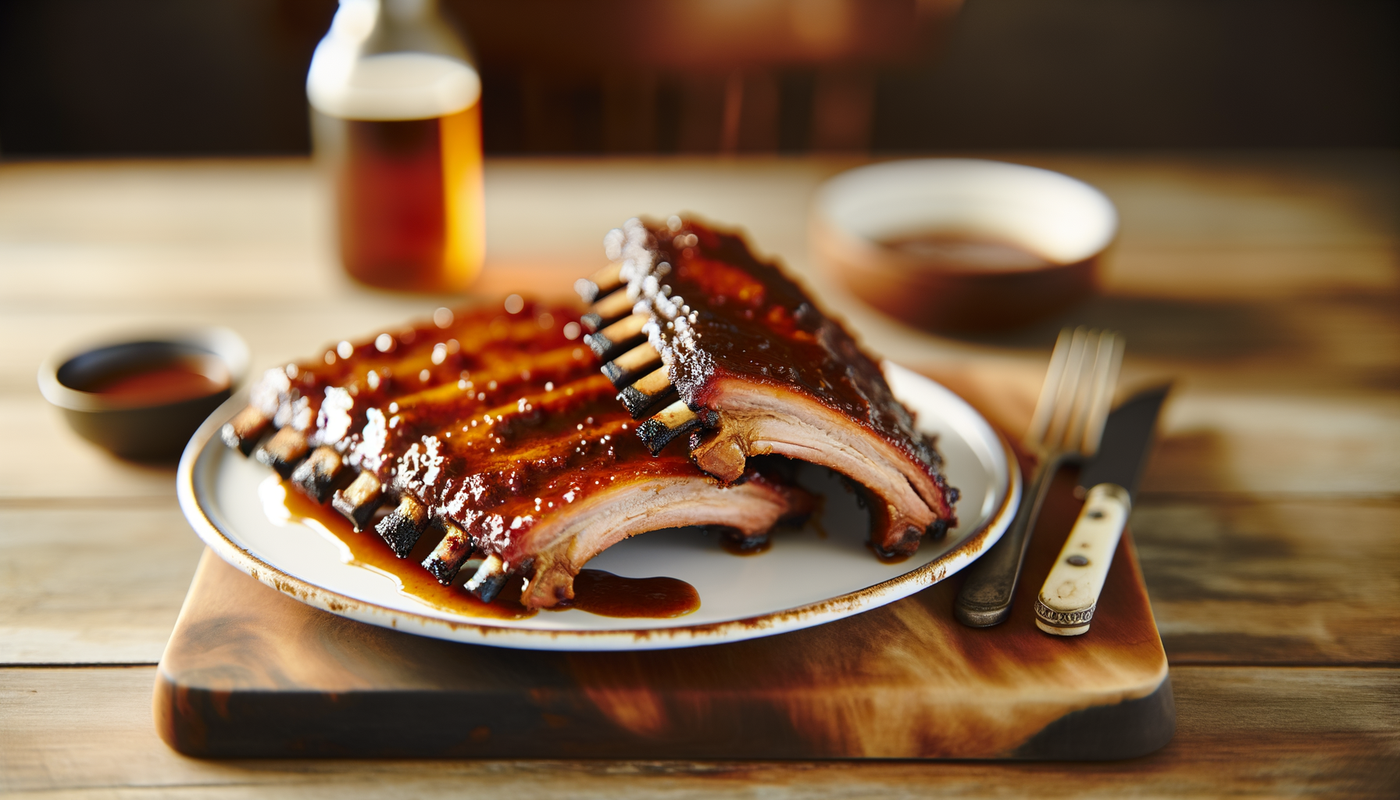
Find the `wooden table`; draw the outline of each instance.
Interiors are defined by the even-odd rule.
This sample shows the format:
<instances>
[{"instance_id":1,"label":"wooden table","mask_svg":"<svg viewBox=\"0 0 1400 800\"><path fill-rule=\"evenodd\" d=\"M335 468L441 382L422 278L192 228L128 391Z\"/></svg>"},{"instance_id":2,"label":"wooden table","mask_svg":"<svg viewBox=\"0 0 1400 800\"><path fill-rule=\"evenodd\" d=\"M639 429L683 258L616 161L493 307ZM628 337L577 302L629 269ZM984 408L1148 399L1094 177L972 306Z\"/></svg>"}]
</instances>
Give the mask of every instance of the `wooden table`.
<instances>
[{"instance_id":1,"label":"wooden table","mask_svg":"<svg viewBox=\"0 0 1400 800\"><path fill-rule=\"evenodd\" d=\"M1126 384L1170 377L1178 382L1132 524L1170 663L1180 719L1175 741L1151 757L1106 764L851 762L306 761L206 762L178 756L158 740L149 714L154 671L202 548L176 507L172 468L121 463L75 437L39 395L34 378L39 361L61 342L148 322L227 324L248 338L258 368L305 355L324 342L424 313L441 299L371 293L341 278L329 247L326 204L311 166L300 160L0 165L0 675L0 790L8 793L246 795L273 789L365 797L392 788L420 796L462 793L588 796L862 796L1075 794L1395 796L1400 789L1400 177L1396 153L995 155L1059 170L1101 186L1120 207L1123 232L1105 276L1105 295L1059 320L1001 337L942 339L901 327L845 298L816 268L805 242L806 207L818 182L852 163L820 160L494 162L488 168L490 267L480 291L562 284L601 259L600 234L629 215L686 209L746 225L760 249L781 255L879 354L929 369L955 387L995 399L988 411L1009 420L1024 412L1059 324L1068 321L1112 325L1127 335Z\"/></svg>"}]
</instances>

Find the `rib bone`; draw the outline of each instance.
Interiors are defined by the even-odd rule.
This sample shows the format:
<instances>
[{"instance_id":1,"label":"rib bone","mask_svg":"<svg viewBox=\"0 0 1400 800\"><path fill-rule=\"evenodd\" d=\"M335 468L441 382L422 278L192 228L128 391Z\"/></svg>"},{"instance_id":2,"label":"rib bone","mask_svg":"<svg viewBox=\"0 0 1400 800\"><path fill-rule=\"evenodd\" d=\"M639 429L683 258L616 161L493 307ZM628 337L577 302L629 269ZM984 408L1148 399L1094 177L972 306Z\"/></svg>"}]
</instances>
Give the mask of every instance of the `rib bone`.
<instances>
[{"instance_id":1,"label":"rib bone","mask_svg":"<svg viewBox=\"0 0 1400 800\"><path fill-rule=\"evenodd\" d=\"M373 472L365 471L360 473L346 489L333 493L332 507L346 517L353 523L355 531L359 532L368 527L370 519L383 501L382 487L379 479Z\"/></svg>"},{"instance_id":2,"label":"rib bone","mask_svg":"<svg viewBox=\"0 0 1400 800\"><path fill-rule=\"evenodd\" d=\"M649 318L646 314L633 314L618 321L595 333L586 334L585 341L600 359L609 360L625 347L640 340L643 334L642 329Z\"/></svg>"},{"instance_id":3,"label":"rib bone","mask_svg":"<svg viewBox=\"0 0 1400 800\"><path fill-rule=\"evenodd\" d=\"M676 391L669 378L668 367L662 366L621 390L618 397L631 414L634 419L639 419L655 412L663 405L674 401L677 397Z\"/></svg>"},{"instance_id":4,"label":"rib bone","mask_svg":"<svg viewBox=\"0 0 1400 800\"><path fill-rule=\"evenodd\" d=\"M284 479L290 478L299 461L305 457L309 449L309 444L302 433L290 427L283 427L265 443L256 449L253 456L257 461L272 468Z\"/></svg>"},{"instance_id":5,"label":"rib bone","mask_svg":"<svg viewBox=\"0 0 1400 800\"><path fill-rule=\"evenodd\" d=\"M605 325L609 324L632 312L634 303L625 291L619 291L602 298L596 302L588 315L583 318L583 322L595 332Z\"/></svg>"},{"instance_id":6,"label":"rib bone","mask_svg":"<svg viewBox=\"0 0 1400 800\"><path fill-rule=\"evenodd\" d=\"M246 407L220 429L221 438L227 446L238 450L245 456L250 455L263 435L269 430L272 420L256 407L251 405Z\"/></svg>"},{"instance_id":7,"label":"rib bone","mask_svg":"<svg viewBox=\"0 0 1400 800\"><path fill-rule=\"evenodd\" d=\"M470 556L476 544L469 534L455 523L445 517L438 517L433 521L444 530L444 536L432 552L423 562L422 566L435 576L442 585L449 585L460 569Z\"/></svg>"},{"instance_id":8,"label":"rib bone","mask_svg":"<svg viewBox=\"0 0 1400 800\"><path fill-rule=\"evenodd\" d=\"M612 292L620 286L622 263L612 263L603 267L587 278L582 278L575 282L575 289L585 303L592 303L599 298Z\"/></svg>"},{"instance_id":9,"label":"rib bone","mask_svg":"<svg viewBox=\"0 0 1400 800\"><path fill-rule=\"evenodd\" d=\"M502 560L497 555L490 555L484 561L473 576L464 586L467 591L471 592L484 602L489 603L493 601L505 584L507 577Z\"/></svg>"},{"instance_id":10,"label":"rib bone","mask_svg":"<svg viewBox=\"0 0 1400 800\"><path fill-rule=\"evenodd\" d=\"M684 401L678 400L638 426L637 432L651 453L655 456L670 442L680 435L698 429L701 424L696 414L688 407Z\"/></svg>"},{"instance_id":11,"label":"rib bone","mask_svg":"<svg viewBox=\"0 0 1400 800\"><path fill-rule=\"evenodd\" d=\"M323 504L329 499L345 472L341 455L333 448L325 445L317 448L292 472L290 480L299 490L319 504Z\"/></svg>"},{"instance_id":12,"label":"rib bone","mask_svg":"<svg viewBox=\"0 0 1400 800\"><path fill-rule=\"evenodd\" d=\"M653 371L661 365L661 356L650 343L644 343L617 357L611 362L604 364L601 369L604 375L616 386L630 383L636 376Z\"/></svg>"},{"instance_id":13,"label":"rib bone","mask_svg":"<svg viewBox=\"0 0 1400 800\"><path fill-rule=\"evenodd\" d=\"M399 558L407 557L427 526L429 520L427 510L418 500L408 493L403 493L395 509L375 526L376 530Z\"/></svg>"}]
</instances>

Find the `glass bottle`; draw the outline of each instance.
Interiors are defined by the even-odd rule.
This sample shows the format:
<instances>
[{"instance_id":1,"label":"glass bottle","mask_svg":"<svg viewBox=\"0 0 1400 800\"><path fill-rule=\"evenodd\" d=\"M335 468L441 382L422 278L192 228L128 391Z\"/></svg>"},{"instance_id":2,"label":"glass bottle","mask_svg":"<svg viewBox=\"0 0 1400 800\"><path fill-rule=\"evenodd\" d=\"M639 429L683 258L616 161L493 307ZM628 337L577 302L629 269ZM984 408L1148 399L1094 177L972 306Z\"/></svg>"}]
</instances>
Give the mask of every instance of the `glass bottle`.
<instances>
[{"instance_id":1,"label":"glass bottle","mask_svg":"<svg viewBox=\"0 0 1400 800\"><path fill-rule=\"evenodd\" d=\"M461 292L478 276L484 256L484 230L479 76L465 44L438 14L436 0L341 0L330 30L316 49L306 81L317 157L329 166L335 187L337 232L340 257L348 274L365 284L400 290Z\"/></svg>"}]
</instances>

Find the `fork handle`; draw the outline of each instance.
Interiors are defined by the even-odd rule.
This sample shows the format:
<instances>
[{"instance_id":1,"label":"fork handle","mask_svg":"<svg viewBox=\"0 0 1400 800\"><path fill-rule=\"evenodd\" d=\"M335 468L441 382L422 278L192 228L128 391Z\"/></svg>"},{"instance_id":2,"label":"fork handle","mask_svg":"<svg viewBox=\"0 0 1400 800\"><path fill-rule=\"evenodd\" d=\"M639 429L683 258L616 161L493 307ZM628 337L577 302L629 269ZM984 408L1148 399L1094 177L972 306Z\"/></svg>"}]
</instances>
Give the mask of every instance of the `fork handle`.
<instances>
[{"instance_id":1,"label":"fork handle","mask_svg":"<svg viewBox=\"0 0 1400 800\"><path fill-rule=\"evenodd\" d=\"M966 577L955 603L955 616L963 624L972 627L990 627L1001 623L1008 617L1014 592L1019 579L1031 532L1046 497L1054 475L1063 461L1063 457L1053 457L1040 463L1033 474L1027 496L1020 505L1012 522L1000 540L966 570Z\"/></svg>"}]
</instances>

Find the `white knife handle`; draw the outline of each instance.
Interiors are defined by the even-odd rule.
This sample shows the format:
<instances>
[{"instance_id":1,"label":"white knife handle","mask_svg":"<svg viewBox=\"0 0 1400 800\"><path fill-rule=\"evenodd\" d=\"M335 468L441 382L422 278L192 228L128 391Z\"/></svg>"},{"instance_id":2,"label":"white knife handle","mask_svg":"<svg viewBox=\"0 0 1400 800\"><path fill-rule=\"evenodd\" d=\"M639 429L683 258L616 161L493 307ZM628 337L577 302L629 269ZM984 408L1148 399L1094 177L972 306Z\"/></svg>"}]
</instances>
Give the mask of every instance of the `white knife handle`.
<instances>
[{"instance_id":1,"label":"white knife handle","mask_svg":"<svg viewBox=\"0 0 1400 800\"><path fill-rule=\"evenodd\" d=\"M1094 486L1088 493L1084 506L1041 590L1035 605L1036 625L1047 634L1075 637L1088 631L1115 551L1131 509L1131 501L1127 490L1115 484L1105 483Z\"/></svg>"}]
</instances>

